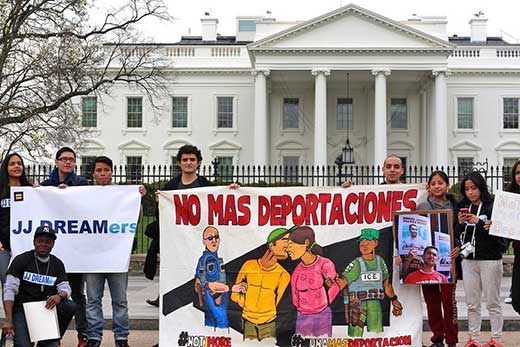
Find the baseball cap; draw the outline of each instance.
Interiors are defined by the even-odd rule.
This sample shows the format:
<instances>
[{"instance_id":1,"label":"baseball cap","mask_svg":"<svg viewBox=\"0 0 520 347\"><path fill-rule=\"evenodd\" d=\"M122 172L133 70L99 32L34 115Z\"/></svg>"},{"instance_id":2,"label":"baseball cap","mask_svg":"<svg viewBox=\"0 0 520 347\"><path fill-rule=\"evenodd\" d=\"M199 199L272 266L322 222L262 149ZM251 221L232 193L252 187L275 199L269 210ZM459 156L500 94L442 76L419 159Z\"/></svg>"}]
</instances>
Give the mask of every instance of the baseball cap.
<instances>
[{"instance_id":1,"label":"baseball cap","mask_svg":"<svg viewBox=\"0 0 520 347\"><path fill-rule=\"evenodd\" d=\"M364 240L378 240L379 236L379 230L371 228L366 228L361 230L361 234L359 238L359 241Z\"/></svg>"},{"instance_id":2,"label":"baseball cap","mask_svg":"<svg viewBox=\"0 0 520 347\"><path fill-rule=\"evenodd\" d=\"M48 226L40 226L35 230L34 237L35 238L40 235L46 235L50 237L54 240L56 240L57 237L56 236L55 230Z\"/></svg>"}]
</instances>

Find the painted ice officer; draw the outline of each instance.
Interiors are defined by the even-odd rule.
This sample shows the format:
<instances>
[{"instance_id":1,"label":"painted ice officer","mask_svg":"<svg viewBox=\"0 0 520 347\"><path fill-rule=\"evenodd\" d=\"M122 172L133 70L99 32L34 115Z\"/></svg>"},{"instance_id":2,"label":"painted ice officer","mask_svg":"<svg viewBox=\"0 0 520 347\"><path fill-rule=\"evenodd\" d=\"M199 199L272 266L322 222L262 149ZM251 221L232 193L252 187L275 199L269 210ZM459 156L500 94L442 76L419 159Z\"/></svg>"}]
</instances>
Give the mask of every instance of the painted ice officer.
<instances>
[{"instance_id":1,"label":"painted ice officer","mask_svg":"<svg viewBox=\"0 0 520 347\"><path fill-rule=\"evenodd\" d=\"M375 254L375 249L377 248L379 236L379 231L375 229L362 229L359 241L359 248L362 256L357 258L348 265L343 274L348 284L344 297L346 319L348 324L348 335L352 337L362 337L365 325L368 332L383 332L383 321L381 302L386 296L391 300L393 316L399 316L402 312L402 306L394 292L388 270L385 262L382 257Z\"/></svg>"},{"instance_id":2,"label":"painted ice officer","mask_svg":"<svg viewBox=\"0 0 520 347\"><path fill-rule=\"evenodd\" d=\"M195 273L195 289L202 299L205 315L205 325L210 327L226 329L230 327L227 314L227 307L229 302L230 292L230 288L226 283L226 275L225 273L223 259L218 256L218 250L220 242L220 237L217 229L212 226L207 226L203 233L203 243L206 249L204 250L202 255L199 259ZM243 284L235 284L231 289L235 292L245 292L246 288Z\"/></svg>"}]
</instances>

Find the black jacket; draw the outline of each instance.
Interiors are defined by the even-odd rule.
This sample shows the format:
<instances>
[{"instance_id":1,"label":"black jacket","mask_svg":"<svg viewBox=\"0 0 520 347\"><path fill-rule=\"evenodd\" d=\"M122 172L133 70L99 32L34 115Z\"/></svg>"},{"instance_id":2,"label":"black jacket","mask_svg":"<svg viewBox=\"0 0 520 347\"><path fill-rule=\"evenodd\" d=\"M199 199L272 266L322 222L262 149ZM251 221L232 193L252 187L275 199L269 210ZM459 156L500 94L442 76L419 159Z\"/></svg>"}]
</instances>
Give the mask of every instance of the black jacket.
<instances>
[{"instance_id":1,"label":"black jacket","mask_svg":"<svg viewBox=\"0 0 520 347\"><path fill-rule=\"evenodd\" d=\"M151 280L154 278L157 270L158 260L157 254L159 253L160 249L160 243L159 238L157 238L152 240L152 241L147 252L143 271L145 275L145 277ZM178 190L181 179L181 173L166 183L162 190ZM214 184L205 177L200 175L199 174L197 179L200 187L213 186ZM156 218L159 218L158 209L156 207Z\"/></svg>"},{"instance_id":2,"label":"black jacket","mask_svg":"<svg viewBox=\"0 0 520 347\"><path fill-rule=\"evenodd\" d=\"M478 205L469 205L463 202L459 203L458 207L455 212L456 227L455 230L455 237L460 240L462 245L466 243L471 242L473 233L475 233L475 252L466 258L468 259L483 260L497 260L502 259L503 238L491 235L484 229L485 219L490 220L492 219L492 213L493 201L483 203L479 216L480 220L475 226L468 226L458 223L458 213L461 207L469 207L471 213L476 215L478 210ZM466 233L464 239L461 239L461 236L466 228Z\"/></svg>"}]
</instances>

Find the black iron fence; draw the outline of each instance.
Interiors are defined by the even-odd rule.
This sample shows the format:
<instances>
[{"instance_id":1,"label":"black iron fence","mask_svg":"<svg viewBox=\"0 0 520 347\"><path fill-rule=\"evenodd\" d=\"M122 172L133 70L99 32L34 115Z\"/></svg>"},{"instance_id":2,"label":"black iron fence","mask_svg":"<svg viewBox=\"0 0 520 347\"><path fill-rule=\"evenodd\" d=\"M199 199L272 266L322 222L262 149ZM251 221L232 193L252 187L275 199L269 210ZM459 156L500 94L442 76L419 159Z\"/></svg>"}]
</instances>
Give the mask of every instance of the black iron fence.
<instances>
[{"instance_id":1,"label":"black iron fence","mask_svg":"<svg viewBox=\"0 0 520 347\"><path fill-rule=\"evenodd\" d=\"M348 165L338 165L318 167L312 166L301 166L287 167L275 165L263 167L250 165L238 166L221 166L215 159L211 164L200 168L199 173L207 177L218 185L226 185L232 182L237 182L244 186L269 187L298 186L335 186L346 180L350 180L357 185L369 185L378 184L383 181L383 175L382 168L378 166ZM144 184L148 190L148 195L143 199L144 211L144 217L139 224L136 238L137 244L136 253L145 253L148 248L150 240L144 235L144 230L147 224L154 220L155 213L153 203L152 192L160 188L169 180L179 173L179 168L175 166L147 165L149 166L115 166L113 173L113 182L119 184ZM487 161L459 168L455 166L437 168L433 166L413 166L407 167L403 176L403 181L407 183L415 183L426 182L431 172L440 169L447 173L454 190L457 190L457 184L466 173L473 170L479 171L486 179L491 190L502 190L511 180L511 168L494 166L489 165ZM37 183L49 177L52 166L36 165L27 167L27 174L31 181ZM81 175L91 180L90 172L80 170Z\"/></svg>"}]
</instances>

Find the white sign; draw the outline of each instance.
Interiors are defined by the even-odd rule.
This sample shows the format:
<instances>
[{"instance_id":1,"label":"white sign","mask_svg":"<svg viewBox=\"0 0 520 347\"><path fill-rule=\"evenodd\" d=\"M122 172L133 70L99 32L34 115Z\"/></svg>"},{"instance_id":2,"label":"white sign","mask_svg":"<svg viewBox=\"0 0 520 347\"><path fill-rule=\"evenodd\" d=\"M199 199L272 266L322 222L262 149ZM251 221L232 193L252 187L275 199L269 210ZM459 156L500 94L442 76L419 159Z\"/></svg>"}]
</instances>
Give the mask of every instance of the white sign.
<instances>
[{"instance_id":1,"label":"white sign","mask_svg":"<svg viewBox=\"0 0 520 347\"><path fill-rule=\"evenodd\" d=\"M493 213L492 222L489 233L493 235L510 239L520 240L520 231L518 227L520 223L520 194L510 193L511 192L496 191L493 207Z\"/></svg>"},{"instance_id":2,"label":"white sign","mask_svg":"<svg viewBox=\"0 0 520 347\"><path fill-rule=\"evenodd\" d=\"M222 186L160 192L159 199L161 250L160 315L160 345L164 347L179 346L187 347L292 346L368 345L421 346L422 326L422 310L419 286L399 286L399 270L393 266L394 246L392 229L393 211L413 211L419 203L426 200L426 190L424 184L402 185L355 186L350 188L326 187L240 188L236 191ZM361 329L345 324L346 301L350 299L340 288L340 278L349 279L342 284L353 295L380 302L381 311ZM403 307L402 315L392 313L392 305L387 289L392 286ZM374 252L378 255L377 270L371 267L360 269L360 264L366 264L363 257L373 257ZM314 255L318 266L304 266ZM310 328L300 323L307 319L313 322ZM361 247L372 247L373 251L361 253ZM250 324L258 324L266 329L249 328ZM264 260L272 265L262 266ZM360 240L379 240L365 243ZM380 329L374 332L372 324Z\"/></svg>"},{"instance_id":3,"label":"white sign","mask_svg":"<svg viewBox=\"0 0 520 347\"><path fill-rule=\"evenodd\" d=\"M23 306L28 329L31 342L35 342L60 338L59 326L58 322L56 306L51 309L46 309L46 301L40 301L36 302L32 302L24 303Z\"/></svg>"},{"instance_id":4,"label":"white sign","mask_svg":"<svg viewBox=\"0 0 520 347\"><path fill-rule=\"evenodd\" d=\"M126 186L111 185L107 186L86 186L61 189L54 187L19 187L11 189L11 245L13 257L33 248L34 232L39 225L47 225L54 229L57 237L52 253L62 260L68 273L127 272L133 240L136 233L140 207L140 196L137 186Z\"/></svg>"}]
</instances>

